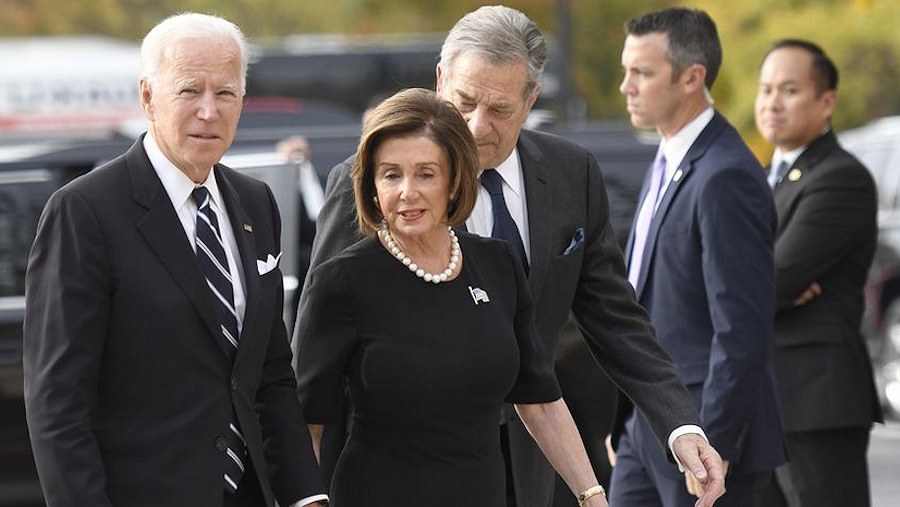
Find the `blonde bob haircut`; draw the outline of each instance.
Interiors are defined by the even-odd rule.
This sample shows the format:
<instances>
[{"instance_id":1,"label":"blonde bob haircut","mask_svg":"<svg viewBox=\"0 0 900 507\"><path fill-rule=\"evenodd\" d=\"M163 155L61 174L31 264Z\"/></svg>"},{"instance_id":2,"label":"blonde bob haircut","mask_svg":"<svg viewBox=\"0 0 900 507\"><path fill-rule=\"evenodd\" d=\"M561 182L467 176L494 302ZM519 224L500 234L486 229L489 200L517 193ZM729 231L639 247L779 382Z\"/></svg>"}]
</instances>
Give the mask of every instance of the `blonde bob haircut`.
<instances>
[{"instance_id":1,"label":"blonde bob haircut","mask_svg":"<svg viewBox=\"0 0 900 507\"><path fill-rule=\"evenodd\" d=\"M476 143L464 119L451 103L438 97L435 92L420 88L411 88L400 91L382 102L367 116L363 126L361 138L351 170L354 190L356 211L360 233L367 236L374 235L381 227L383 216L375 198L375 155L380 145L388 139L417 136L427 137L443 148L450 162L450 181L447 223L454 227L463 223L472 211L477 197L479 164Z\"/></svg>"}]
</instances>

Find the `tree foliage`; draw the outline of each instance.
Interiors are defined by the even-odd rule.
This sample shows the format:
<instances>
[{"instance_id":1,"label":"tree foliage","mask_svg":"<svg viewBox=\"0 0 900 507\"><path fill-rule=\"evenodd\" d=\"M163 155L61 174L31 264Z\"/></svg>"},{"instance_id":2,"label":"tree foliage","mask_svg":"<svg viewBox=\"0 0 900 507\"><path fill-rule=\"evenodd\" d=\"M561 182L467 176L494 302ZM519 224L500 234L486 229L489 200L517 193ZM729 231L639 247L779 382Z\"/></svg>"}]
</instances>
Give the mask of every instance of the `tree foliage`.
<instances>
[{"instance_id":1,"label":"tree foliage","mask_svg":"<svg viewBox=\"0 0 900 507\"><path fill-rule=\"evenodd\" d=\"M895 35L900 22L900 11L893 0L771 0L765 3L728 0L514 0L506 3L527 13L549 35L559 34L565 26L571 35L569 56L574 90L586 99L586 112L593 117L625 117L624 101L617 89L622 76L620 57L624 37L623 24L630 17L664 7L684 4L704 9L716 20L724 48L724 62L718 82L712 90L718 106L754 145L753 106L759 66L767 48L775 40L786 37L809 39L822 45L835 60L841 72L840 98L834 124L839 129L857 125L877 116L900 113L900 38ZM0 34L7 36L56 35L95 33L136 41L164 16L187 10L220 14L240 25L252 40L265 41L291 34L336 32L349 34L446 32L459 17L487 2L470 0L291 0L67 0L1 0L0 5ZM561 2L565 2L571 19L565 24L556 18Z\"/></svg>"}]
</instances>

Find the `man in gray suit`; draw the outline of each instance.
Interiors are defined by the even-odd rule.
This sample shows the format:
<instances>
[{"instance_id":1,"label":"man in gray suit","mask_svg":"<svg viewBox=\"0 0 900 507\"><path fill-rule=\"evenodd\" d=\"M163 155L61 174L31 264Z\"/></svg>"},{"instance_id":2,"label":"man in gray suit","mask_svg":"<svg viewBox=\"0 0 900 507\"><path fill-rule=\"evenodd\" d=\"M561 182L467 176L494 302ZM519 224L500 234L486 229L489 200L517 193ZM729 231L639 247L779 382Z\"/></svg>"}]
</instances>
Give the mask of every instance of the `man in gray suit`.
<instances>
[{"instance_id":1,"label":"man in gray suit","mask_svg":"<svg viewBox=\"0 0 900 507\"><path fill-rule=\"evenodd\" d=\"M623 258L609 221L606 191L597 163L586 150L564 139L522 129L541 88L540 81L546 57L546 43L534 23L519 11L501 6L488 6L467 14L452 28L443 45L437 72L437 92L460 110L476 140L482 169L482 186L492 186L484 180L494 180L495 187L481 189L475 209L466 224L468 231L497 238L514 223L512 242L523 257L535 303L536 323L547 350L553 351L559 333L571 312L603 370L646 414L660 442L708 487L698 506L710 506L724 490L721 458L704 438L694 404L666 353L658 345L646 312L635 302L633 290L625 277ZM509 469L509 504L521 507L548 507L553 499L554 473L512 409L508 406L502 417ZM330 172L325 203L319 215L311 264L321 263L357 240L349 159Z\"/></svg>"}]
</instances>

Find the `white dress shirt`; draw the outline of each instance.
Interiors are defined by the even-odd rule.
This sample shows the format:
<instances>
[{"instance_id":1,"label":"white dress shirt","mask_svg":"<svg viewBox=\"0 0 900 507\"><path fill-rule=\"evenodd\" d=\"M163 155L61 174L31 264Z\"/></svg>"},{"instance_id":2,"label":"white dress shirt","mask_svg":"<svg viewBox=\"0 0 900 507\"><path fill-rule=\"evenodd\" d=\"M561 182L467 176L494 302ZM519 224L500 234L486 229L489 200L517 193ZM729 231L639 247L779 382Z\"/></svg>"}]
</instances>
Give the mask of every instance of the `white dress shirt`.
<instances>
[{"instance_id":1,"label":"white dress shirt","mask_svg":"<svg viewBox=\"0 0 900 507\"><path fill-rule=\"evenodd\" d=\"M530 236L528 228L527 205L522 170L517 150L515 147L509 157L494 169L501 177L503 181L502 190L510 215L515 223L523 242L527 259L530 265L531 260L530 249ZM466 223L467 231L485 237L491 237L493 228L493 204L489 193L483 186L479 185L478 194L475 206Z\"/></svg>"},{"instance_id":2,"label":"white dress shirt","mask_svg":"<svg viewBox=\"0 0 900 507\"><path fill-rule=\"evenodd\" d=\"M196 252L195 238L196 232L197 207L190 195L197 186L205 186L209 192L212 209L218 220L230 272L239 276L232 276L235 309L237 314L237 326L240 334L246 306L246 294L244 290L244 274L241 266L235 236L215 176L215 171L211 170L206 180L200 185L196 184L183 172L165 157L154 140L152 133L148 132L143 143L149 159L171 201L191 245Z\"/></svg>"}]
</instances>

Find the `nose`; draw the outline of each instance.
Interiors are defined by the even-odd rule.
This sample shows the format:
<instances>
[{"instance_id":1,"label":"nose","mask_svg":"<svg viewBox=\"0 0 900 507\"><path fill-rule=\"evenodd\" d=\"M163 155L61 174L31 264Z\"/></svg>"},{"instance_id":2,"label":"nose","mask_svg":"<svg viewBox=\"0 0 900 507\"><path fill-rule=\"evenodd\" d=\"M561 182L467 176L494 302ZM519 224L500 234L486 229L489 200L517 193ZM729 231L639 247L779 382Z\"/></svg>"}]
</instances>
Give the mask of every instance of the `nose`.
<instances>
[{"instance_id":1,"label":"nose","mask_svg":"<svg viewBox=\"0 0 900 507\"><path fill-rule=\"evenodd\" d=\"M400 198L403 200L409 200L416 195L417 191L417 186L414 177L404 177L400 184Z\"/></svg>"},{"instance_id":2,"label":"nose","mask_svg":"<svg viewBox=\"0 0 900 507\"><path fill-rule=\"evenodd\" d=\"M218 115L218 105L215 96L211 93L204 93L199 100L197 114L198 118L208 121L214 120Z\"/></svg>"},{"instance_id":3,"label":"nose","mask_svg":"<svg viewBox=\"0 0 900 507\"><path fill-rule=\"evenodd\" d=\"M485 108L479 106L472 111L466 114L465 117L468 126L476 141L490 132L490 122Z\"/></svg>"},{"instance_id":4,"label":"nose","mask_svg":"<svg viewBox=\"0 0 900 507\"><path fill-rule=\"evenodd\" d=\"M623 77L621 82L619 86L619 90L621 94L625 95L629 95L629 91L631 84L628 74L626 73Z\"/></svg>"}]
</instances>

